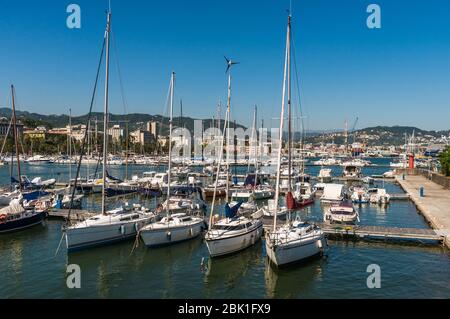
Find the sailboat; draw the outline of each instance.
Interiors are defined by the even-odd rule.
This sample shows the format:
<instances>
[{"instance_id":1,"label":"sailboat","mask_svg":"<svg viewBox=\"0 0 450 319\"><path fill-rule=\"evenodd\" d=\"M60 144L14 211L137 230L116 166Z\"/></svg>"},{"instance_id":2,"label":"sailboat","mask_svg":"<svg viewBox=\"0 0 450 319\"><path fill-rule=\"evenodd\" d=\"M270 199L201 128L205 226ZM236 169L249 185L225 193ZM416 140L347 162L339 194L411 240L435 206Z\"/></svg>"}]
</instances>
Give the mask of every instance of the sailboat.
<instances>
[{"instance_id":1,"label":"sailboat","mask_svg":"<svg viewBox=\"0 0 450 319\"><path fill-rule=\"evenodd\" d=\"M215 223L213 222L216 196L216 192L214 192L210 216L209 227L205 236L205 240L211 257L223 256L237 252L247 248L253 245L261 238L263 231L263 224L261 220L262 215L253 214L249 217L237 215L244 202L232 203L232 207L226 202L225 209L225 217ZM227 59L228 69L227 67L228 77L228 103L226 117L222 139L221 151L219 156L215 182L216 188L219 180L221 162L222 161L226 126L229 122L231 110L231 69L233 62ZM230 148L227 142L227 169L229 168L228 163L228 155ZM230 141L228 137L227 141Z\"/></svg>"},{"instance_id":2,"label":"sailboat","mask_svg":"<svg viewBox=\"0 0 450 319\"><path fill-rule=\"evenodd\" d=\"M33 208L31 209L25 209L23 205L22 187L22 183L19 183L18 190L3 198L4 202L7 202L7 206L1 209L0 210L0 233L13 232L41 224L46 216L46 211ZM15 148L18 166L18 170L19 181L21 175L19 153L17 128L16 123L15 100L15 92L13 84L11 87L12 101L13 132L15 143Z\"/></svg>"},{"instance_id":3,"label":"sailboat","mask_svg":"<svg viewBox=\"0 0 450 319\"><path fill-rule=\"evenodd\" d=\"M140 230L139 234L147 247L155 247L173 244L198 237L205 227L205 223L203 218L191 215L187 213L180 213L172 214L171 209L171 204L166 204L165 208L167 215L157 222L147 225ZM170 87L170 112L169 135L169 159L168 164L167 203L170 203L170 199L172 194L171 189L172 153L171 147L172 143L173 119L173 105L175 81L175 73L173 72L171 76Z\"/></svg>"},{"instance_id":4,"label":"sailboat","mask_svg":"<svg viewBox=\"0 0 450 319\"><path fill-rule=\"evenodd\" d=\"M66 245L69 252L135 238L136 234L142 227L155 220L155 214L139 206L131 208L127 207L120 207L110 211L106 211L106 182L107 174L106 167L107 163L108 147L107 137L109 93L109 55L111 24L111 12L108 12L105 36L106 58L106 71L104 109L103 159L102 167L103 171L102 194L102 213L85 220L72 225L65 226L63 229L66 240ZM81 151L79 166L83 156ZM88 133L85 131L85 140ZM78 177L77 173L75 185Z\"/></svg>"},{"instance_id":5,"label":"sailboat","mask_svg":"<svg viewBox=\"0 0 450 319\"><path fill-rule=\"evenodd\" d=\"M269 260L277 266L281 266L292 263L301 261L322 253L325 246L325 237L323 231L315 225L299 220L292 222L288 219L287 223L281 226L277 226L277 213L273 214L273 228L266 235L266 250ZM287 38L286 51L284 72L283 89L282 103L280 121L280 128L279 145L277 163L277 175L275 201L275 212L278 212L278 203L280 191L279 187L280 183L280 175L282 146L284 119L284 114L286 91L286 74L289 80L288 102L289 104L291 99L290 92L290 67L291 17L290 13L288 17Z\"/></svg>"},{"instance_id":6,"label":"sailboat","mask_svg":"<svg viewBox=\"0 0 450 319\"><path fill-rule=\"evenodd\" d=\"M254 161L255 173L250 173L250 165L251 167L250 155L248 162L247 175L243 186L237 187L233 189L231 197L236 200L243 200L247 202L251 199L258 200L271 199L274 197L275 193L274 189L267 183L263 183L263 177L258 175L258 150L255 145L251 146L257 138L256 130L257 108L255 104L252 132L250 139L250 149L254 149L256 154L254 154Z\"/></svg>"}]
</instances>

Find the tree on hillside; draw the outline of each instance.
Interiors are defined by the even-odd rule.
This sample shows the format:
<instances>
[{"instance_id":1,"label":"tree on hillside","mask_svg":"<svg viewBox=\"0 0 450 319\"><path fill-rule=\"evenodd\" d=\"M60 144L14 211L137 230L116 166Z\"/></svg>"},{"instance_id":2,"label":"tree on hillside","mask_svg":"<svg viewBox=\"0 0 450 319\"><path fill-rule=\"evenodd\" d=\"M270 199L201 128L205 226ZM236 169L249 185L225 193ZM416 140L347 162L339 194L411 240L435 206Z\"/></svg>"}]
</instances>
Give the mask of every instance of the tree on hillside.
<instances>
[{"instance_id":1,"label":"tree on hillside","mask_svg":"<svg viewBox=\"0 0 450 319\"><path fill-rule=\"evenodd\" d=\"M445 151L439 156L439 160L440 160L442 174L443 174L446 176L450 176L450 147L447 147Z\"/></svg>"}]
</instances>

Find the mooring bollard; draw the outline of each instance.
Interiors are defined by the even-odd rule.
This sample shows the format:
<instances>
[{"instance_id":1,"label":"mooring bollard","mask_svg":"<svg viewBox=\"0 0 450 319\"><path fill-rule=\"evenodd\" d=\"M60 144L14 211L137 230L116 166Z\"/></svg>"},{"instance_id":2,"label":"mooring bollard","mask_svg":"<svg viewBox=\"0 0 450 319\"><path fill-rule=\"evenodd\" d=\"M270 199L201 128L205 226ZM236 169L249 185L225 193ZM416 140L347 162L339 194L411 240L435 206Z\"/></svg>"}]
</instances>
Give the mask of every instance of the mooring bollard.
<instances>
[{"instance_id":1,"label":"mooring bollard","mask_svg":"<svg viewBox=\"0 0 450 319\"><path fill-rule=\"evenodd\" d=\"M424 187L420 187L419 190L419 195L420 197L424 197Z\"/></svg>"}]
</instances>

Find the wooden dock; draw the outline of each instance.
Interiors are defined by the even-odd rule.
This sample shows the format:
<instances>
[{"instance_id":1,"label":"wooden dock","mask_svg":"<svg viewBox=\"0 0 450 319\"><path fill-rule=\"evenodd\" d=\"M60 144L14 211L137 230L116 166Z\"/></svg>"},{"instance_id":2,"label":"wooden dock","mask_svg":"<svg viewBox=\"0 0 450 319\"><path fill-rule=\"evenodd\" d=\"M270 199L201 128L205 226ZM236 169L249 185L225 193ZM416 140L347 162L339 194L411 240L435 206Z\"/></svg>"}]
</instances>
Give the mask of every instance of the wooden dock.
<instances>
[{"instance_id":1,"label":"wooden dock","mask_svg":"<svg viewBox=\"0 0 450 319\"><path fill-rule=\"evenodd\" d=\"M342 226L322 224L321 227L323 231L327 234L330 239L338 239L353 238L365 240L378 240L402 242L407 241L422 244L431 244L433 243L438 244L442 242L444 238L434 230L430 229L406 228L387 227L377 226Z\"/></svg>"},{"instance_id":2,"label":"wooden dock","mask_svg":"<svg viewBox=\"0 0 450 319\"><path fill-rule=\"evenodd\" d=\"M396 176L396 180L401 186L410 196L411 199L436 232L445 237L444 242L449 249L450 247L450 191L420 175L405 175L404 179L400 176ZM424 190L424 196L421 198L419 191L422 186Z\"/></svg>"},{"instance_id":3,"label":"wooden dock","mask_svg":"<svg viewBox=\"0 0 450 319\"><path fill-rule=\"evenodd\" d=\"M410 200L410 195L405 193L406 194L390 194L390 200Z\"/></svg>"},{"instance_id":4,"label":"wooden dock","mask_svg":"<svg viewBox=\"0 0 450 319\"><path fill-rule=\"evenodd\" d=\"M338 240L347 240L388 241L394 243L410 243L422 245L439 245L444 241L444 237L440 232L430 229L406 228L387 227L377 226L347 225L342 225L322 223L315 223L322 229L329 239ZM264 228L268 231L272 226L272 220L264 220ZM280 221L281 224L284 221Z\"/></svg>"},{"instance_id":5,"label":"wooden dock","mask_svg":"<svg viewBox=\"0 0 450 319\"><path fill-rule=\"evenodd\" d=\"M95 215L95 213L92 213L85 210L72 210L72 211L70 215L70 220L73 221L79 221L87 219ZM53 209L48 212L48 217L50 218L67 220L68 219L69 211L68 209Z\"/></svg>"}]
</instances>

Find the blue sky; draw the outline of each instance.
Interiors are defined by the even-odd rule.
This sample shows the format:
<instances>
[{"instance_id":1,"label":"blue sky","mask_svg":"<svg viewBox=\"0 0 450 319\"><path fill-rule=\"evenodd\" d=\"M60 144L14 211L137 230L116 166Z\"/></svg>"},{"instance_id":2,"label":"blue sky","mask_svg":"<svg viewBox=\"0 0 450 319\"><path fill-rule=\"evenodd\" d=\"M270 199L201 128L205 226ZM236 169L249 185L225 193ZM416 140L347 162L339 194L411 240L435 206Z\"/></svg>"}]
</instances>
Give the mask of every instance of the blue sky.
<instances>
[{"instance_id":1,"label":"blue sky","mask_svg":"<svg viewBox=\"0 0 450 319\"><path fill-rule=\"evenodd\" d=\"M412 125L427 129L450 129L450 2L445 0L414 1L348 0L343 1L293 0L293 30L298 75L300 79L301 100L307 129L323 130L343 127L346 119L351 123L359 116L359 127L378 125ZM176 98L183 98L184 113L197 118L214 116L219 99L225 104L227 89L224 54L241 62L233 71L233 118L245 124L251 124L253 105L258 104L260 118L264 117L267 125L276 126L280 111L288 1L272 0L174 0L170 1L112 0L113 30L129 113L140 112L154 114L163 114L171 70L177 73ZM75 114L83 114L87 112L106 19L107 0L39 1L0 1L0 106L9 105L9 84L15 83L19 109L48 114L67 113L70 106ZM111 78L111 112L124 114L114 49L112 45ZM82 29L72 31L66 27L66 6L74 2L81 6ZM371 3L380 4L382 12L382 29L368 30L366 8ZM102 111L102 97L99 92L95 110ZM174 114L179 113L178 101Z\"/></svg>"}]
</instances>

